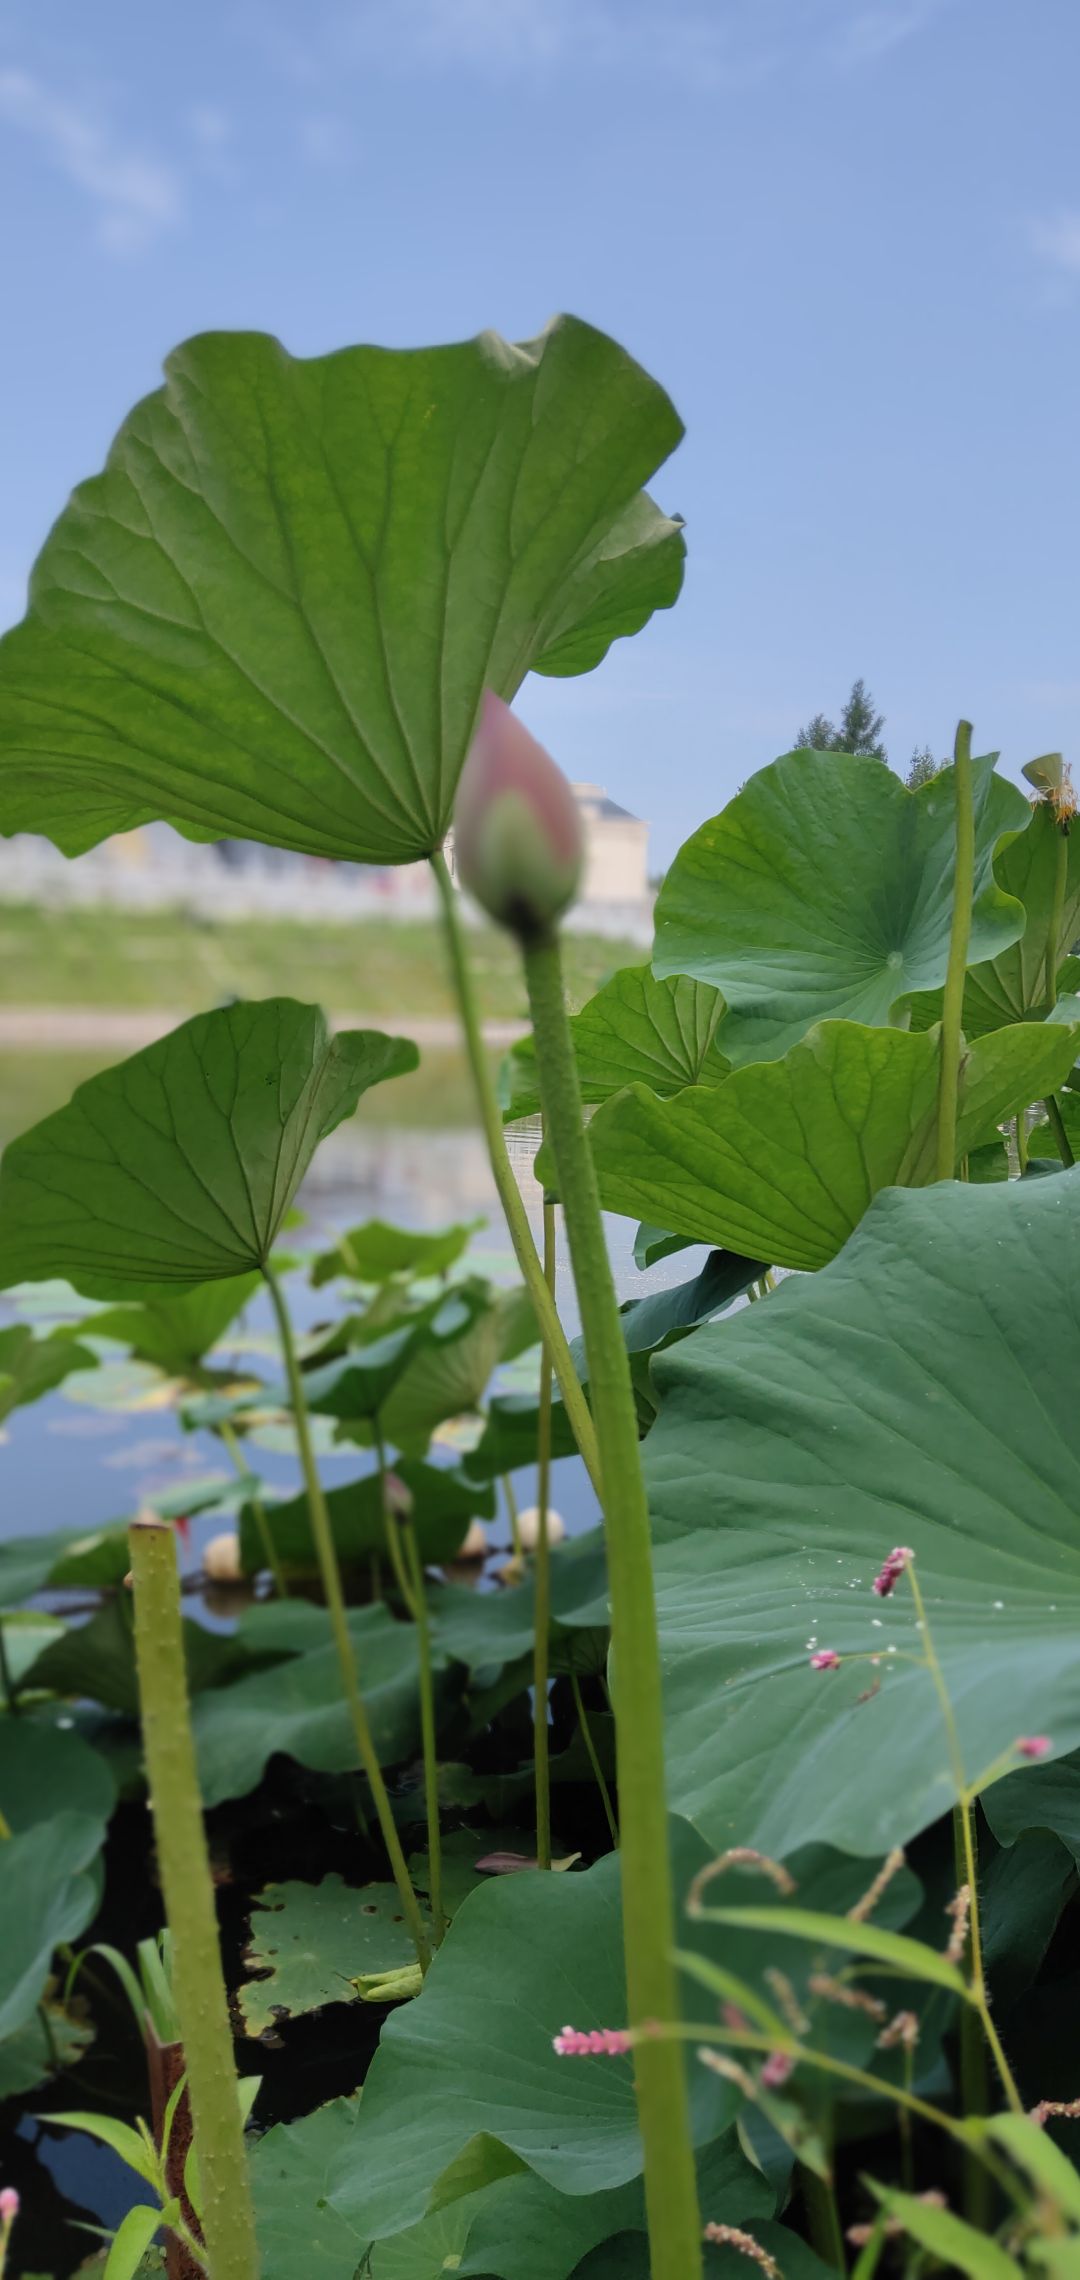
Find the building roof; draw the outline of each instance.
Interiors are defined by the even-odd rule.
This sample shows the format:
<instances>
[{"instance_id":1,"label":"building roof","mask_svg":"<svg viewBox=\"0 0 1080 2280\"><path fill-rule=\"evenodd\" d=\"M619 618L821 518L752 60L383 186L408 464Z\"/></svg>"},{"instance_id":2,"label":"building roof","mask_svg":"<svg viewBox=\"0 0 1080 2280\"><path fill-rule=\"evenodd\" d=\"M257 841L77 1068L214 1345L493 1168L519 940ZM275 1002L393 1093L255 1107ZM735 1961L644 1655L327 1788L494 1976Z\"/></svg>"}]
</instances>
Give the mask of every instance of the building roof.
<instances>
[{"instance_id":1,"label":"building roof","mask_svg":"<svg viewBox=\"0 0 1080 2280\"><path fill-rule=\"evenodd\" d=\"M574 783L572 788L579 805L599 818L607 820L624 820L637 822L641 820L611 799L603 788L591 783Z\"/></svg>"}]
</instances>

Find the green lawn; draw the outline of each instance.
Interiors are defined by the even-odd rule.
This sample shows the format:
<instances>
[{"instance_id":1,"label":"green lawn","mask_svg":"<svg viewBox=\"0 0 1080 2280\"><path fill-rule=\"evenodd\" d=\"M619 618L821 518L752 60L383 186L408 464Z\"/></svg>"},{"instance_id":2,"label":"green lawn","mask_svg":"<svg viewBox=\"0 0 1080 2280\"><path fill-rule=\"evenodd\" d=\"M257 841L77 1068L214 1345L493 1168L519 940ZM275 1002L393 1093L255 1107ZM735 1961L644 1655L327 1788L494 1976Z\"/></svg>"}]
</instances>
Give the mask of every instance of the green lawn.
<instances>
[{"instance_id":1,"label":"green lawn","mask_svg":"<svg viewBox=\"0 0 1080 2280\"><path fill-rule=\"evenodd\" d=\"M453 1016L442 943L434 923L366 921L353 925L261 920L209 921L174 911L140 914L99 909L56 911L16 906L0 908L0 1003L11 1006L144 1007L189 1012L211 1006L225 997L288 994L321 1003L334 1012L363 1012L391 1023L400 1015ZM519 958L509 937L486 926L469 932L473 963L485 1015L524 1018L526 1008ZM575 1006L583 1002L613 970L646 956L642 948L603 937L569 934L565 939L568 991Z\"/></svg>"}]
</instances>

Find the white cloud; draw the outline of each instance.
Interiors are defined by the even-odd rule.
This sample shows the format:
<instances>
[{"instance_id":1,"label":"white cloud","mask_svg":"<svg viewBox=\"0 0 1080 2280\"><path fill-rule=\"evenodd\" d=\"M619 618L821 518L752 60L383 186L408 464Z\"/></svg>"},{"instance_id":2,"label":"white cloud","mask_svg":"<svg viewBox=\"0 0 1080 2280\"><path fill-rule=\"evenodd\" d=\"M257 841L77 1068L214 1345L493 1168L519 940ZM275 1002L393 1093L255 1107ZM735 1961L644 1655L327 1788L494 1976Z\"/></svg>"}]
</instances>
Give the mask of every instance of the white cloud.
<instances>
[{"instance_id":1,"label":"white cloud","mask_svg":"<svg viewBox=\"0 0 1080 2280\"><path fill-rule=\"evenodd\" d=\"M178 221L182 204L179 180L170 168L134 148L124 146L98 116L48 89L41 81L23 70L0 69L0 118L30 135L58 171L89 198L95 210L95 234L100 245L109 252L124 255L141 251L162 230Z\"/></svg>"},{"instance_id":2,"label":"white cloud","mask_svg":"<svg viewBox=\"0 0 1080 2280\"><path fill-rule=\"evenodd\" d=\"M1073 276L1080 276L1080 209L1061 209L1056 215L1036 221L1032 228L1032 242L1039 257L1050 266Z\"/></svg>"}]
</instances>

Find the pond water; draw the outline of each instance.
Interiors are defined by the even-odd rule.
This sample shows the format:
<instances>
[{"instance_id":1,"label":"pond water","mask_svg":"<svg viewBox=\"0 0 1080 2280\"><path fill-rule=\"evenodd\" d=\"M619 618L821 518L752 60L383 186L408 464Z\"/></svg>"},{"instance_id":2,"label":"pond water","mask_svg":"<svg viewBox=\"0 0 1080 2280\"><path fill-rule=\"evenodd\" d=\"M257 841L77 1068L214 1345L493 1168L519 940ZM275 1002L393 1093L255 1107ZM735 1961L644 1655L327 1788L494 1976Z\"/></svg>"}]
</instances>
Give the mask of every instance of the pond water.
<instances>
[{"instance_id":1,"label":"pond water","mask_svg":"<svg viewBox=\"0 0 1080 2280\"><path fill-rule=\"evenodd\" d=\"M6 1536L85 1524L88 1528L132 1512L141 1500L222 1469L222 1449L213 1435L183 1432L171 1408L156 1406L153 1394L138 1408L103 1406L104 1375L100 1372L69 1380L65 1389L12 1414L0 1450L0 1530ZM366 1127L358 1118L326 1142L299 1198L307 1223L295 1234L298 1245L319 1245L349 1226L376 1216L407 1227L432 1228L456 1221L483 1220L467 1255L478 1271L509 1284L518 1272L500 1214L482 1136L469 1128ZM692 1274L705 1252L684 1251L642 1276L632 1261L634 1222L612 1217L609 1237L620 1297L639 1296ZM596 1521L595 1500L579 1460L566 1458L554 1467L553 1498L569 1529L575 1533ZM511 1157L537 1240L541 1235L542 1195L532 1173L539 1128L522 1125L510 1134ZM290 1302L299 1327L309 1328L332 1312L325 1292L312 1291L302 1271L289 1277ZM250 1451L252 1466L283 1491L300 1488L299 1467L291 1456L261 1447ZM329 1485L346 1480L366 1463L363 1451L326 1450L321 1459ZM560 1230L557 1293L561 1314L572 1334L578 1325L572 1282ZM244 1315L243 1332L267 1337L272 1328L268 1304L258 1297ZM210 1518L192 1525L190 1558L197 1565L201 1543L222 1524ZM521 1500L533 1502L535 1482L530 1468L515 1482Z\"/></svg>"}]
</instances>

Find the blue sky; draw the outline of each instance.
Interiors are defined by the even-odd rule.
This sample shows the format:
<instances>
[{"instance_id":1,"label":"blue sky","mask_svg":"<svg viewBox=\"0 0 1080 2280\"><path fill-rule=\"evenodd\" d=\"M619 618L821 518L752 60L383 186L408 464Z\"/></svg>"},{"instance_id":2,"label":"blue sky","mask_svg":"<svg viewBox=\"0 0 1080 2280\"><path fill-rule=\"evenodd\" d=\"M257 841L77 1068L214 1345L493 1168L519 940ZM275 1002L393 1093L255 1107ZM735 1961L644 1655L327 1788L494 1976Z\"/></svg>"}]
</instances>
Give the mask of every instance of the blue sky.
<instances>
[{"instance_id":1,"label":"blue sky","mask_svg":"<svg viewBox=\"0 0 1080 2280\"><path fill-rule=\"evenodd\" d=\"M836 712L857 673L872 685L895 766L926 740L944 755L961 710L1013 773L1033 752L1080 743L1077 436L1080 353L1080 168L1075 123L1080 37L1077 0L303 0L188 0L182 9L125 0L9 0L0 9L0 208L3 212L0 624L19 616L28 566L72 484L98 467L112 432L178 338L210 326L266 327L301 354L363 339L407 346L495 328L525 338L562 307L611 330L666 384L686 421L688 438L654 489L687 518L690 561L683 601L585 681L527 685L521 710L572 774L595 778L652 822L659 862L819 707Z\"/></svg>"}]
</instances>

